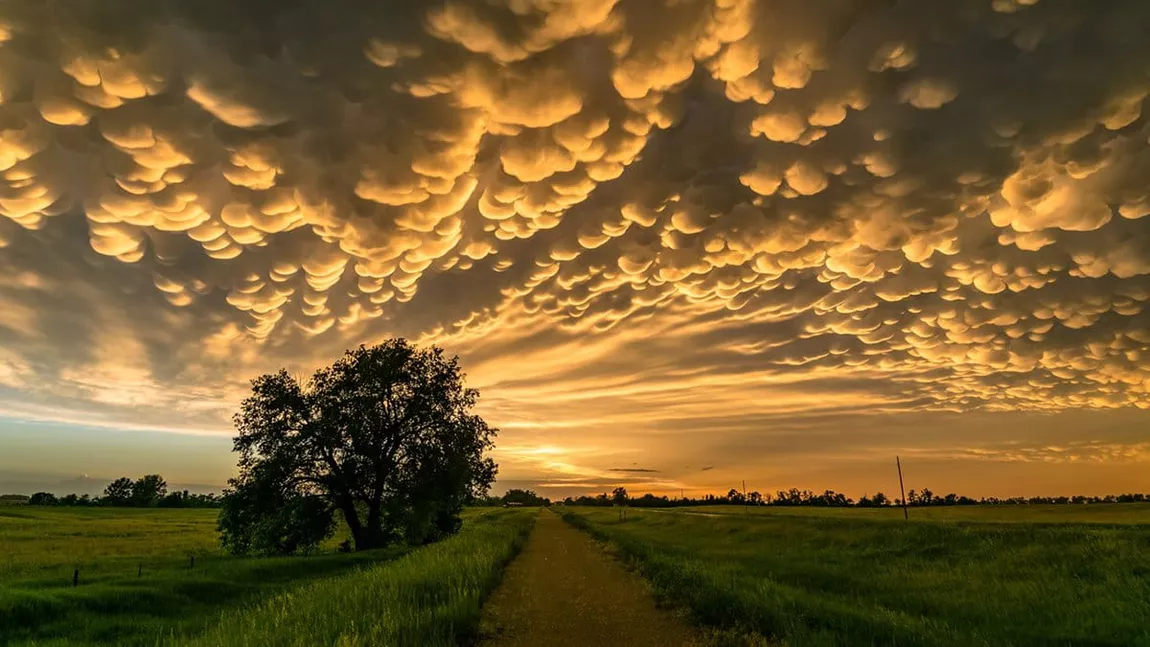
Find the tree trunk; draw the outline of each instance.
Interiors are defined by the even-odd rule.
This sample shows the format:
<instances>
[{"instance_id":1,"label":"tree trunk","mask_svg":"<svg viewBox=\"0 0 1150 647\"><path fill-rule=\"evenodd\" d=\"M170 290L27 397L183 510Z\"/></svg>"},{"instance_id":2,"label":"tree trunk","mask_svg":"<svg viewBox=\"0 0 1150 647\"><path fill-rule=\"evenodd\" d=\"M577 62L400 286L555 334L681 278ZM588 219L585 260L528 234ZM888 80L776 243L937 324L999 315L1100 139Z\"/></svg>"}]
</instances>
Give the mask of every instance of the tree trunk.
<instances>
[{"instance_id":1,"label":"tree trunk","mask_svg":"<svg viewBox=\"0 0 1150 647\"><path fill-rule=\"evenodd\" d=\"M357 551L373 547L368 545L370 541L365 534L365 530L359 519L354 503L349 497L340 497L340 508L342 512L346 523L351 533Z\"/></svg>"},{"instance_id":2,"label":"tree trunk","mask_svg":"<svg viewBox=\"0 0 1150 647\"><path fill-rule=\"evenodd\" d=\"M369 506L366 524L363 528L365 539L370 548L377 548L382 547L385 543L385 538L382 529L382 523L381 504L373 502Z\"/></svg>"}]
</instances>

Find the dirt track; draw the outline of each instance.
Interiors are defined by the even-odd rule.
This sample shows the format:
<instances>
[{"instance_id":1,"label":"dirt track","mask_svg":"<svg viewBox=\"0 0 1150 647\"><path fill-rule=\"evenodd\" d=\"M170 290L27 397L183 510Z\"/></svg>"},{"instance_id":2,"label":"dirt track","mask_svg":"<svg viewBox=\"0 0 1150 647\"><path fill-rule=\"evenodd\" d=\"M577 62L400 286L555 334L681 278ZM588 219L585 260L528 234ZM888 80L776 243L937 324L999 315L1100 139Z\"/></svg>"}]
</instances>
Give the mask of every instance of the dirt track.
<instances>
[{"instance_id":1,"label":"dirt track","mask_svg":"<svg viewBox=\"0 0 1150 647\"><path fill-rule=\"evenodd\" d=\"M671 612L657 608L642 580L605 555L587 536L567 525L554 513L543 510L522 554L509 566L502 583L485 606L482 630L486 638L480 643L486 647L586 646L605 647L617 645L662 647L703 644L696 633L680 618Z\"/></svg>"}]
</instances>

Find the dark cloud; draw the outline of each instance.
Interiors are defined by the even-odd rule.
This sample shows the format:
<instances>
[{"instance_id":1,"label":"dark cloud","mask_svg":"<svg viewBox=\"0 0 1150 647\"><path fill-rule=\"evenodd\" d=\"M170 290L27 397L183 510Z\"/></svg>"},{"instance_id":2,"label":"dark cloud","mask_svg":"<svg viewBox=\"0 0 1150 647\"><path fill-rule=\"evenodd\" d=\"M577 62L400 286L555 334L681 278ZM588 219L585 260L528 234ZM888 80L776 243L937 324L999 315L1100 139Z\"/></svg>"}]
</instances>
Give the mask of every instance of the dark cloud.
<instances>
[{"instance_id":1,"label":"dark cloud","mask_svg":"<svg viewBox=\"0 0 1150 647\"><path fill-rule=\"evenodd\" d=\"M8 415L221 430L251 375L282 365L304 373L349 345L398 333L460 351L513 444L568 446L571 437L625 422L632 449L691 430L729 451L762 434L789 443L802 434L838 433L858 417L923 413L1150 409L1150 147L1146 103L1150 90L1150 5L1139 0L958 0L953 2L589 0L585 2L243 2L0 0L0 409ZM588 470L556 459L539 470ZM596 466L622 457L595 455Z\"/></svg>"}]
</instances>

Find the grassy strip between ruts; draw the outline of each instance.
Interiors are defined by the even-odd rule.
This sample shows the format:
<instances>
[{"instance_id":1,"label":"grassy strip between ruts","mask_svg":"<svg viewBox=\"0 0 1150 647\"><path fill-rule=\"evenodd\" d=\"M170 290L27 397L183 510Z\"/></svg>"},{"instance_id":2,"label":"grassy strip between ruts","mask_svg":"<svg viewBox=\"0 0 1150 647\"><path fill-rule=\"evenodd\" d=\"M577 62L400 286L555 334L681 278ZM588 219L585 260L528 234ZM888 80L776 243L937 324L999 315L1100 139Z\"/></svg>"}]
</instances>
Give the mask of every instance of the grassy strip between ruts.
<instances>
[{"instance_id":1,"label":"grassy strip between ruts","mask_svg":"<svg viewBox=\"0 0 1150 647\"><path fill-rule=\"evenodd\" d=\"M559 508L566 521L611 544L652 583L659 598L688 608L698 624L717 629L734 644L758 635L796 647L835 645L1062 645L1089 646L1150 645L1150 527L1142 525L911 522L894 524L887 521L807 516L729 515L706 517L695 514L631 510L625 522L611 509Z\"/></svg>"},{"instance_id":2,"label":"grassy strip between ruts","mask_svg":"<svg viewBox=\"0 0 1150 647\"><path fill-rule=\"evenodd\" d=\"M218 626L194 640L175 641L171 644L219 647L238 646L336 646L374 645L404 647L457 645L474 637L478 625L482 601L496 586L504 568L521 549L537 515L536 510L495 510L470 518L458 536L418 549L397 560L295 589L245 610L225 613Z\"/></svg>"}]
</instances>

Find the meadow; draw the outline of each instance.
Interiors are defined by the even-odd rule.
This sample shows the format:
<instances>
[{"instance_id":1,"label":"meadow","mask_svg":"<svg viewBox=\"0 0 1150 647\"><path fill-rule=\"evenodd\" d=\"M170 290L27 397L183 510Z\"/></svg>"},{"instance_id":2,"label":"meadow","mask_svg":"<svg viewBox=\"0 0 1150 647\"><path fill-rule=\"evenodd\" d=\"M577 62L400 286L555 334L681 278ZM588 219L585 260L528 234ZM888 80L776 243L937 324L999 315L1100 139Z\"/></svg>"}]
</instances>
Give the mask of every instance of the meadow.
<instances>
[{"instance_id":1,"label":"meadow","mask_svg":"<svg viewBox=\"0 0 1150 647\"><path fill-rule=\"evenodd\" d=\"M445 540L413 551L405 557L344 576L326 579L269 600L253 608L227 613L217 627L197 639L172 643L200 647L251 647L258 646L309 647L315 645L390 645L406 647L444 647L471 643L478 634L482 602L498 583L504 567L517 555L534 524L538 509L486 509L474 511L461 532Z\"/></svg>"},{"instance_id":2,"label":"meadow","mask_svg":"<svg viewBox=\"0 0 1150 647\"><path fill-rule=\"evenodd\" d=\"M670 510L630 510L624 522L614 509L559 507L564 519L607 543L651 582L659 601L686 609L697 624L711 628L719 643L778 642L794 647L841 645L1150 645L1150 505L1124 504L1113 506L1030 506L911 509L912 521L904 522L901 510L710 507Z\"/></svg>"},{"instance_id":3,"label":"meadow","mask_svg":"<svg viewBox=\"0 0 1150 647\"><path fill-rule=\"evenodd\" d=\"M1150 503L1100 503L1096 504L1012 504L959 506L955 505L910 507L908 513L912 521L1006 523L1055 523L1150 524ZM764 506L712 505L674 508L673 511L702 515L746 515L835 517L844 519L905 522L902 507L889 506L877 508L803 506Z\"/></svg>"},{"instance_id":4,"label":"meadow","mask_svg":"<svg viewBox=\"0 0 1150 647\"><path fill-rule=\"evenodd\" d=\"M489 516L491 511L470 510L465 513L464 531L456 538L428 548L395 547L357 553L336 553L339 534L317 554L297 557L231 557L220 550L215 527L217 509L44 508L28 506L2 506L0 514L0 645L154 645L185 640L215 628L225 616L232 625L244 623L243 614L263 603L278 604L301 588L343 577L340 587L351 591L356 581L382 566L411 569L411 556L426 559L432 550L443 559L469 563L472 573L477 566L469 561L477 546L467 544L468 555L443 555L444 547L461 540L497 543L496 549L513 555L517 539L530 525L530 514ZM416 583L428 591L459 584L428 572L429 578ZM474 597L474 592L458 588L457 593ZM79 586L73 586L73 575L79 569ZM229 629L229 639L240 635ZM514 535L499 535L494 529ZM463 630L452 624L450 631Z\"/></svg>"}]
</instances>

